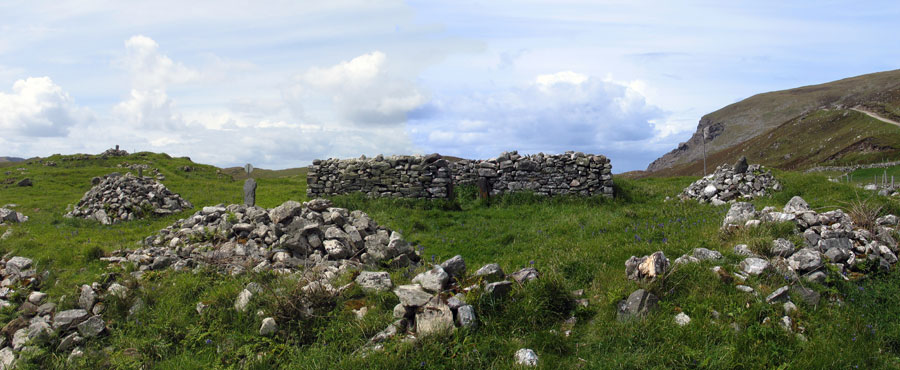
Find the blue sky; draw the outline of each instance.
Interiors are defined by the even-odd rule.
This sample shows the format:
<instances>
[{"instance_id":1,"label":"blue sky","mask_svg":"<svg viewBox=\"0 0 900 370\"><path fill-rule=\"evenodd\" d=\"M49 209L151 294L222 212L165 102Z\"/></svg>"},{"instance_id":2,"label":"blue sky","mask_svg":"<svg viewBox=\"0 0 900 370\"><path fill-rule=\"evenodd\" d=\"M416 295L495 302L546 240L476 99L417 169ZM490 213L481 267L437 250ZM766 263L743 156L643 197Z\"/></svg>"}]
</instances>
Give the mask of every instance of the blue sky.
<instances>
[{"instance_id":1,"label":"blue sky","mask_svg":"<svg viewBox=\"0 0 900 370\"><path fill-rule=\"evenodd\" d=\"M900 68L900 3L893 1L852 2L716 1L359 1L197 1L186 7L181 1L80 1L46 2L6 0L0 3L0 155L28 157L64 153L97 153L117 144L128 150L165 152L220 166L234 166L249 162L261 168L284 168L308 165L313 159L382 154L438 153L473 158L489 158L506 151L557 153L572 150L609 155L617 172L640 169L690 136L702 115L757 93L814 84L862 74Z\"/></svg>"}]
</instances>

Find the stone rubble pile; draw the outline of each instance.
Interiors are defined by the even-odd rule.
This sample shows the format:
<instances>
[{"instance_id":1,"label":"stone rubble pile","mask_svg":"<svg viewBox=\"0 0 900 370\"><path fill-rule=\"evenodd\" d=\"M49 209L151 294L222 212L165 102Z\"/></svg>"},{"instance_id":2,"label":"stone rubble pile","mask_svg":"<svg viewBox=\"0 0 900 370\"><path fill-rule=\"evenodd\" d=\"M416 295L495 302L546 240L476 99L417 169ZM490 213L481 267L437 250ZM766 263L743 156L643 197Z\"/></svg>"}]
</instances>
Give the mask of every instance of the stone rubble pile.
<instances>
[{"instance_id":1,"label":"stone rubble pile","mask_svg":"<svg viewBox=\"0 0 900 370\"><path fill-rule=\"evenodd\" d=\"M496 158L487 160L463 160L449 164L453 173L455 185L477 185L478 178L485 178L491 195L524 190L532 191L540 195L577 194L582 195L598 195L613 196L612 167L609 159L602 155L594 155L571 151L560 155L548 155L541 153L523 156L514 151L503 153Z\"/></svg>"},{"instance_id":2,"label":"stone rubble pile","mask_svg":"<svg viewBox=\"0 0 900 370\"><path fill-rule=\"evenodd\" d=\"M466 274L466 262L458 255L414 277L411 284L393 287L393 292L401 302L394 307L394 316L397 320L371 338L369 342L361 351L381 350L385 341L393 337L405 335L405 340L414 340L418 337L451 331L461 328L470 328L478 325L474 307L466 303L466 295L486 295L492 299L502 299L510 293L514 283L523 284L540 277L538 271L533 268L524 268L507 276L497 264L488 264L479 269L471 275ZM356 280L364 289L388 290L392 285L386 272L369 273L362 272ZM474 284L463 287L467 282L474 282Z\"/></svg>"},{"instance_id":3,"label":"stone rubble pile","mask_svg":"<svg viewBox=\"0 0 900 370\"><path fill-rule=\"evenodd\" d=\"M309 168L307 179L307 194L309 198L357 192L362 192L371 197L439 198L447 198L452 192L452 175L449 168L449 162L438 154L432 154L425 156L394 156L386 157L379 155L373 159L363 156L358 159L341 160L337 159L315 160Z\"/></svg>"},{"instance_id":4,"label":"stone rubble pile","mask_svg":"<svg viewBox=\"0 0 900 370\"><path fill-rule=\"evenodd\" d=\"M102 157L112 157L127 156L129 153L126 151L121 149L120 150L118 145L115 146L117 147L108 149L99 155Z\"/></svg>"},{"instance_id":5,"label":"stone rubble pile","mask_svg":"<svg viewBox=\"0 0 900 370\"><path fill-rule=\"evenodd\" d=\"M798 232L802 234L802 245L797 246L785 239L776 239L768 251L768 265L777 269L790 280L795 281L800 277L806 280L824 283L826 276L825 269L828 264L834 267L843 275L862 274L873 271L887 271L897 262L898 244L894 236L898 228L900 217L889 215L878 218L873 229L869 230L858 227L854 224L849 215L839 209L822 213L812 210L801 197L795 196L784 207L782 211L778 211L773 207L767 207L757 213L752 203L734 203L726 216L723 226L728 228L757 225L761 222L791 222L796 225ZM762 271L758 256L747 257L745 272L755 274Z\"/></svg>"},{"instance_id":6,"label":"stone rubble pile","mask_svg":"<svg viewBox=\"0 0 900 370\"><path fill-rule=\"evenodd\" d=\"M251 269L255 271L267 270L290 272L317 265L339 266L346 261L353 264L386 265L393 267L406 267L415 264L421 259L411 245L398 233L375 223L365 212L332 207L330 200L316 199L302 204L295 201L288 201L270 210L255 206L236 205L204 207L190 217L178 221L144 240L144 249L117 251L102 259L115 263L135 262L141 271L168 268L185 269L211 265L224 273L235 274Z\"/></svg>"},{"instance_id":7,"label":"stone rubble pile","mask_svg":"<svg viewBox=\"0 0 900 370\"><path fill-rule=\"evenodd\" d=\"M711 203L715 206L741 199L751 199L766 196L771 191L780 191L783 185L772 175L770 170L764 168L757 164L747 165L746 158L742 158L734 165L721 165L717 167L715 172L696 181L684 189L679 196L682 199L695 199L703 203Z\"/></svg>"},{"instance_id":8,"label":"stone rubble pile","mask_svg":"<svg viewBox=\"0 0 900 370\"><path fill-rule=\"evenodd\" d=\"M13 257L7 260L0 260L1 273L3 280L0 289L0 308L10 307L18 314L0 329L0 362L0 368L12 368L16 361L18 354L39 346L54 348L61 352L70 352L70 359L82 355L83 351L80 347L86 340L103 334L106 330L106 324L102 317L105 307L103 302L113 295L119 299L126 299L128 288L116 283L103 287L97 283L82 286L79 290L77 308L59 311L56 304L49 301L47 294L33 289L40 286L42 276L37 275L33 267L33 260L23 257ZM15 295L24 298L24 302L6 301Z\"/></svg>"},{"instance_id":9,"label":"stone rubble pile","mask_svg":"<svg viewBox=\"0 0 900 370\"><path fill-rule=\"evenodd\" d=\"M75 217L95 220L104 224L112 224L122 221L128 221L145 217L151 214L164 215L180 212L185 209L193 207L191 203L172 192L162 184L148 177L138 177L128 173L121 175L116 172L101 178L97 177L92 179L93 186L65 217Z\"/></svg>"}]
</instances>

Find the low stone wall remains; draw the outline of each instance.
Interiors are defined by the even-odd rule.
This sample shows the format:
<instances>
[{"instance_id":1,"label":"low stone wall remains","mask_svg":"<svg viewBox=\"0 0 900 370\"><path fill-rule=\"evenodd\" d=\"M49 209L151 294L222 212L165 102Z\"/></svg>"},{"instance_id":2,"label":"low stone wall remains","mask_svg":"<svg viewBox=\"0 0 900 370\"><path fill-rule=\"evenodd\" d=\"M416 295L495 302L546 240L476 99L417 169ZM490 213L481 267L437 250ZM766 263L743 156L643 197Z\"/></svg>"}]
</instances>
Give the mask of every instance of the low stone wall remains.
<instances>
[{"instance_id":1,"label":"low stone wall remains","mask_svg":"<svg viewBox=\"0 0 900 370\"><path fill-rule=\"evenodd\" d=\"M487 160L462 160L451 162L437 154L422 156L379 156L372 158L315 160L309 168L307 193L310 198L361 192L371 197L446 198L452 196L454 186L465 185L475 185L482 191L494 195L517 191L530 191L540 195L561 195L565 194L614 196L610 160L604 156L572 152L556 155L537 154L520 156L517 152L506 152L496 158Z\"/></svg>"}]
</instances>

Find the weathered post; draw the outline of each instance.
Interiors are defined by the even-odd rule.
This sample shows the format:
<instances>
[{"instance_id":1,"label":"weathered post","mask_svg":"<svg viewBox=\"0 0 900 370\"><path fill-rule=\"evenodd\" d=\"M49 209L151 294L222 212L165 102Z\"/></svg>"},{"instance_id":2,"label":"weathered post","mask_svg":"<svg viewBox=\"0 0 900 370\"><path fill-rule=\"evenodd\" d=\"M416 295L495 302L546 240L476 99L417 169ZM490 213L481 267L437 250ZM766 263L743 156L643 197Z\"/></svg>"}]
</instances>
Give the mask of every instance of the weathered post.
<instances>
[{"instance_id":1,"label":"weathered post","mask_svg":"<svg viewBox=\"0 0 900 370\"><path fill-rule=\"evenodd\" d=\"M244 204L248 206L255 206L255 194L257 186L256 182L250 175L253 169L252 165L248 163L244 168L248 176L248 178L245 182L243 189L243 196Z\"/></svg>"},{"instance_id":2,"label":"weathered post","mask_svg":"<svg viewBox=\"0 0 900 370\"><path fill-rule=\"evenodd\" d=\"M486 200L489 198L491 189L487 177L479 176L476 182L476 185L478 189L479 194L479 198Z\"/></svg>"}]
</instances>

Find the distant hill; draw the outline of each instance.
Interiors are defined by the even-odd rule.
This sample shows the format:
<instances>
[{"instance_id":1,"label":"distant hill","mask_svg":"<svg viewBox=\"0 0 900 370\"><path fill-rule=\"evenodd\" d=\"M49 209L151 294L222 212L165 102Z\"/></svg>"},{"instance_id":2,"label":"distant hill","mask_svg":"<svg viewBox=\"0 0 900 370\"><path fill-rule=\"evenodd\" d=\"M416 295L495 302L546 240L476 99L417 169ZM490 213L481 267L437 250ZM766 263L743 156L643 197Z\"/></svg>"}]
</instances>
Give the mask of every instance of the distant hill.
<instances>
[{"instance_id":1,"label":"distant hill","mask_svg":"<svg viewBox=\"0 0 900 370\"><path fill-rule=\"evenodd\" d=\"M760 94L730 105L702 117L695 132L691 138L649 165L645 174L662 176L669 175L695 175L703 173L703 131L707 131L706 149L708 156L708 168L712 169L718 164L730 162L745 154L750 161L787 169L799 169L819 164L836 164L856 162L870 162L900 157L900 128L884 121L900 121L900 69L854 77L828 83Z\"/></svg>"},{"instance_id":2,"label":"distant hill","mask_svg":"<svg viewBox=\"0 0 900 370\"><path fill-rule=\"evenodd\" d=\"M14 157L0 157L0 163L7 162L21 162L25 160L24 158Z\"/></svg>"}]
</instances>

